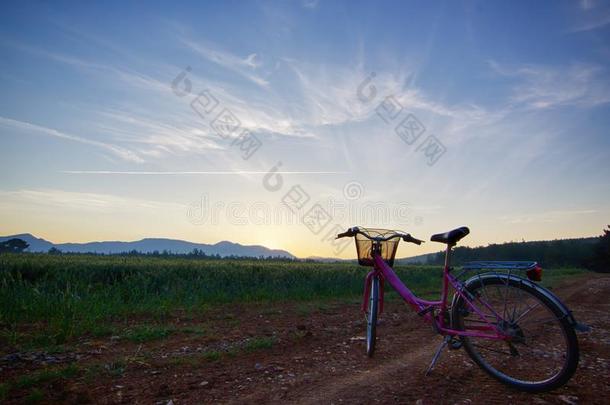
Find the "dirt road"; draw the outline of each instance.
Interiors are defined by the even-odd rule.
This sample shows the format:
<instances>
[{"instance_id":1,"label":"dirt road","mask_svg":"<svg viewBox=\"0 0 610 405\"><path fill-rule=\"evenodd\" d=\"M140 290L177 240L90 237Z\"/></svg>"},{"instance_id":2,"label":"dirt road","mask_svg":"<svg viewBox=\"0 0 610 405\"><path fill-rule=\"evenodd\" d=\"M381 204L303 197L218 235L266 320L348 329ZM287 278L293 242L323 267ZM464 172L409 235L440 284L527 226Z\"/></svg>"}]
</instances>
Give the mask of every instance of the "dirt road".
<instances>
[{"instance_id":1,"label":"dirt road","mask_svg":"<svg viewBox=\"0 0 610 405\"><path fill-rule=\"evenodd\" d=\"M399 403L421 404L558 403L607 404L610 390L610 277L597 275L592 278L574 279L557 287L555 291L573 310L578 320L591 326L592 332L579 335L581 359L577 373L567 385L551 393L533 395L515 391L495 381L474 365L463 351L446 351L431 376L425 376L424 371L441 339L401 302L387 302L379 329L378 348L374 358L368 359L364 352L364 323L358 305L342 303L318 304L297 303L248 306L232 306L214 310L199 319L177 314L174 325L183 331L198 327L201 333L176 333L165 339L140 344L126 341L120 337L86 340L80 343L73 357L81 370L75 378L44 386L45 400L56 403L118 403L167 404L170 400L175 404L206 403L294 403L310 404ZM24 365L3 370L4 377L16 377L35 365ZM20 403L28 393L24 390L11 393L9 402Z\"/></svg>"}]
</instances>

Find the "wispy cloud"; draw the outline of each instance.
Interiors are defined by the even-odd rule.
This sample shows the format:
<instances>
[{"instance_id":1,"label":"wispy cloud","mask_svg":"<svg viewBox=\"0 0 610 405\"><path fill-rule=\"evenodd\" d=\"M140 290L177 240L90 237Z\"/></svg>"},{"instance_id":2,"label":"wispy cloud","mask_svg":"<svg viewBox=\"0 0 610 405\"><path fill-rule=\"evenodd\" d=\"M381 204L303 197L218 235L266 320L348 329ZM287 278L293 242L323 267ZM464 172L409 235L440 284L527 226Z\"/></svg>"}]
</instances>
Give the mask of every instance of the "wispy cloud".
<instances>
[{"instance_id":1,"label":"wispy cloud","mask_svg":"<svg viewBox=\"0 0 610 405\"><path fill-rule=\"evenodd\" d=\"M121 83L142 89L161 91L165 93L169 93L170 89L167 83L159 80L149 75L127 68L92 61L80 58L75 56L62 53L19 42L11 41L3 41L4 44L16 49L36 56L41 57L70 66L81 72L96 73L104 73L115 79L119 79Z\"/></svg>"},{"instance_id":2,"label":"wispy cloud","mask_svg":"<svg viewBox=\"0 0 610 405\"><path fill-rule=\"evenodd\" d=\"M112 144L89 139L59 131L54 129L27 122L12 119L0 116L0 125L26 131L33 133L40 134L93 146L94 146L112 154L124 160L139 163L144 162L144 159L134 152L126 148Z\"/></svg>"},{"instance_id":3,"label":"wispy cloud","mask_svg":"<svg viewBox=\"0 0 610 405\"><path fill-rule=\"evenodd\" d=\"M127 109L106 109L100 114L102 118L93 124L101 131L125 142L147 146L137 148L139 156L157 158L170 154L193 154L223 148L218 142L218 136L192 111L177 108L180 104L170 91L170 78L181 70L173 66L156 66L167 73L167 82L142 72L127 68L89 61L73 56L17 42L10 42L6 44L27 53L67 65L81 72L94 75L97 81L101 78L110 82L115 81L115 86L126 86L137 91L133 96L141 101L142 92L154 92L167 97L155 99L164 108L154 107L158 114L153 118L131 112ZM272 95L253 97L251 93L245 93L231 82L214 82L207 78L198 77L194 72L192 78L196 88L206 88L237 116L243 128L255 133L282 136L310 137L314 135L284 112L282 100L271 100ZM210 49L209 56L224 67L241 72L260 84L265 84L252 71L259 67L261 63L257 54L251 54L242 59L224 51L214 51ZM204 47L198 47L200 51L204 52Z\"/></svg>"},{"instance_id":4,"label":"wispy cloud","mask_svg":"<svg viewBox=\"0 0 610 405\"><path fill-rule=\"evenodd\" d=\"M317 8L319 4L320 0L304 0L302 3L303 7L308 9L312 9L312 10Z\"/></svg>"},{"instance_id":5,"label":"wispy cloud","mask_svg":"<svg viewBox=\"0 0 610 405\"><path fill-rule=\"evenodd\" d=\"M265 79L253 71L261 65L261 63L256 53L252 53L243 58L235 55L214 45L200 41L197 42L190 39L182 38L181 42L197 54L214 63L222 67L234 72L260 86L265 87L270 83Z\"/></svg>"},{"instance_id":6,"label":"wispy cloud","mask_svg":"<svg viewBox=\"0 0 610 405\"><path fill-rule=\"evenodd\" d=\"M500 219L508 223L513 224L542 223L554 223L564 221L587 215L591 215L599 212L597 210L587 209L580 209L578 210L556 210L537 213L523 214L519 214L501 217Z\"/></svg>"},{"instance_id":7,"label":"wispy cloud","mask_svg":"<svg viewBox=\"0 0 610 405\"><path fill-rule=\"evenodd\" d=\"M576 18L580 21L574 25L570 30L570 32L579 32L595 30L604 27L610 23L610 9L607 2L601 2L593 0L581 0L579 3L579 11L578 9Z\"/></svg>"},{"instance_id":8,"label":"wispy cloud","mask_svg":"<svg viewBox=\"0 0 610 405\"><path fill-rule=\"evenodd\" d=\"M569 31L573 32L580 32L589 31L597 29L602 28L610 24L610 13L602 13L586 18L586 20L578 24Z\"/></svg>"},{"instance_id":9,"label":"wispy cloud","mask_svg":"<svg viewBox=\"0 0 610 405\"><path fill-rule=\"evenodd\" d=\"M511 102L521 104L533 109L545 109L568 105L586 107L590 107L610 102L610 82L606 70L600 66L580 63L567 66L556 67L535 65L525 65L517 67L504 66L494 61L489 61L490 66L495 72L504 76L515 78L516 82L512 90Z\"/></svg>"},{"instance_id":10,"label":"wispy cloud","mask_svg":"<svg viewBox=\"0 0 610 405\"><path fill-rule=\"evenodd\" d=\"M139 211L143 209L153 212L156 210L159 212L173 210L183 210L184 205L175 203L161 202L118 196L109 194L78 192L68 191L53 189L21 189L19 190L0 190L0 206L15 208L26 208L41 207L45 209L54 209L111 212L119 210Z\"/></svg>"},{"instance_id":11,"label":"wispy cloud","mask_svg":"<svg viewBox=\"0 0 610 405\"><path fill-rule=\"evenodd\" d=\"M374 102L364 103L358 99L358 88L371 72L367 72L356 66L321 65L285 58L281 61L295 74L297 86L294 93L299 95L300 108L295 108L297 118L303 125L314 126L338 125L346 123L362 121L371 117L383 96L402 92L409 75L407 70L400 72L377 72L373 83L376 89L378 99Z\"/></svg>"},{"instance_id":12,"label":"wispy cloud","mask_svg":"<svg viewBox=\"0 0 610 405\"><path fill-rule=\"evenodd\" d=\"M132 144L142 144L153 149L144 149L139 152L155 156L159 156L163 154L200 153L211 150L224 149L217 141L219 137L196 120L195 114L184 114L168 113L161 119L156 119L138 114L125 110L121 111L110 109L100 112L100 120L97 125L100 130L110 133L116 138Z\"/></svg>"},{"instance_id":13,"label":"wispy cloud","mask_svg":"<svg viewBox=\"0 0 610 405\"><path fill-rule=\"evenodd\" d=\"M262 63L258 54L252 53L242 58L211 43L196 42L182 36L181 41L195 52L210 61L238 74L259 85L265 93L259 95L235 86L233 82L214 83L193 73L197 85L210 89L238 116L244 128L256 133L295 137L316 137L316 128L332 125L339 125L366 120L373 116L378 103L364 104L357 99L356 90L364 78L370 73L357 66L318 65L284 58L276 61L276 66L287 66L297 77L292 93L301 95L297 102L278 96L278 92L268 92L270 83L256 72ZM220 148L213 141L210 132L197 123L179 124L153 123L150 119L132 116L125 120L127 113L106 114L116 122L104 122L100 127L117 135L130 135L129 142L149 144L153 149L141 150L140 154L155 157L173 151L184 152ZM380 95L394 95L407 108L414 111L421 111L451 119L446 131L457 132L475 125L485 125L498 119L504 113L490 112L475 104L449 105L427 98L422 90L408 86L411 73L407 68L397 72L378 72L375 81L375 85ZM168 84L149 75L128 69L82 60L78 58L20 44L22 49L80 69L102 71L109 73L134 88L157 91L166 94L169 90ZM165 117L163 122L172 122L171 117Z\"/></svg>"},{"instance_id":14,"label":"wispy cloud","mask_svg":"<svg viewBox=\"0 0 610 405\"><path fill-rule=\"evenodd\" d=\"M68 171L62 171L62 173L67 174L103 175L119 175L152 176L169 176L192 175L265 175L269 173L269 171L251 171L237 170L215 171L127 171L79 170L70 170ZM349 172L339 171L275 171L274 174L299 175L313 175L342 174L346 174Z\"/></svg>"},{"instance_id":15,"label":"wispy cloud","mask_svg":"<svg viewBox=\"0 0 610 405\"><path fill-rule=\"evenodd\" d=\"M375 76L371 84L375 87L376 98L367 104L358 99L358 88L371 73L363 70L362 65L351 66L319 65L288 59L283 60L293 71L297 79L298 87L295 92L300 98L299 114L293 116L297 126L310 127L336 126L376 119L376 110L385 97L392 96L398 101L405 111L419 116L426 115L435 121L435 126L447 135L454 135L476 126L490 125L506 116L508 110L491 111L480 105L473 103L465 103L451 104L429 97L424 89L415 85L411 79L415 72L406 66L398 71L380 70L375 72ZM461 137L453 137L455 141Z\"/></svg>"}]
</instances>

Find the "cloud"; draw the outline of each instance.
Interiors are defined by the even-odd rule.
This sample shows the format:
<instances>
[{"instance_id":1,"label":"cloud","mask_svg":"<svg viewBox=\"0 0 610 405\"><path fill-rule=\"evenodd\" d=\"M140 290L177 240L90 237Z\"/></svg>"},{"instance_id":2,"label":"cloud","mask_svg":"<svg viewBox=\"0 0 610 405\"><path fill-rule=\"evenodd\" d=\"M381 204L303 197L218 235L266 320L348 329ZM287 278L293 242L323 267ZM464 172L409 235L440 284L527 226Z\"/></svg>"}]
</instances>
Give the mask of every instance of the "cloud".
<instances>
[{"instance_id":1,"label":"cloud","mask_svg":"<svg viewBox=\"0 0 610 405\"><path fill-rule=\"evenodd\" d=\"M521 214L500 217L500 219L507 223L514 224L541 223L553 223L565 221L574 218L586 215L596 214L599 211L588 209L583 209L579 210L556 210L539 213Z\"/></svg>"},{"instance_id":2,"label":"cloud","mask_svg":"<svg viewBox=\"0 0 610 405\"><path fill-rule=\"evenodd\" d=\"M116 138L132 144L143 144L152 149L140 150L140 153L155 157L159 157L165 154L200 153L211 150L219 150L224 148L217 143L218 135L214 133L201 122L198 122L196 114L181 114L169 113L161 120L148 117L123 110L123 111L108 109L100 113L101 119L96 126L101 130L110 133Z\"/></svg>"},{"instance_id":3,"label":"cloud","mask_svg":"<svg viewBox=\"0 0 610 405\"><path fill-rule=\"evenodd\" d=\"M252 53L243 61L245 65L250 67L253 68L257 68L261 66L261 63L257 54L256 53Z\"/></svg>"},{"instance_id":4,"label":"cloud","mask_svg":"<svg viewBox=\"0 0 610 405\"><path fill-rule=\"evenodd\" d=\"M597 65L581 63L555 67L536 65L525 65L517 67L510 67L502 65L494 61L490 61L489 65L496 73L508 77L514 78L516 82L512 89L511 102L518 105L523 105L530 109L547 109L562 106L592 107L610 102L610 82L605 69Z\"/></svg>"},{"instance_id":5,"label":"cloud","mask_svg":"<svg viewBox=\"0 0 610 405\"><path fill-rule=\"evenodd\" d=\"M146 210L153 212L165 212L171 210L184 210L184 205L180 204L138 199L105 194L66 191L53 189L23 189L19 190L0 190L0 206L17 209L36 207L40 207L46 209L59 209L102 212L111 212L119 210L123 211L127 210L131 212L135 211Z\"/></svg>"},{"instance_id":6,"label":"cloud","mask_svg":"<svg viewBox=\"0 0 610 405\"><path fill-rule=\"evenodd\" d=\"M183 36L178 39L199 55L242 76L259 85L255 88L242 87L232 81L214 82L190 72L190 78L193 83L193 98L201 89L208 89L220 102L220 107L230 109L241 122L243 128L260 135L317 139L322 128L361 122L375 117L375 111L385 96L392 95L402 104L406 111L418 114L424 113L446 119L436 121L436 126L448 135L463 131L477 125L488 125L503 117L503 112L490 112L475 103L451 105L427 97L422 89L412 86L410 79L414 73L406 66L397 71L378 71L373 82L378 96L371 103L363 103L358 97L358 89L370 73L362 68L363 64L343 65L316 64L284 58L275 61L273 72L284 78L283 83L270 83L256 72L263 65L257 52L242 58L213 44L195 42ZM167 154L197 153L221 147L209 125L188 109L180 109L181 103L171 94L169 80L182 69L172 66L161 66L168 78L167 83L146 74L129 69L97 63L28 46L20 46L22 49L83 70L106 73L135 89L170 94L169 98L156 99L159 115L153 118L133 113L123 107L104 111L96 127L122 141L148 146L137 148L141 157L159 158Z\"/></svg>"},{"instance_id":7,"label":"cloud","mask_svg":"<svg viewBox=\"0 0 610 405\"><path fill-rule=\"evenodd\" d=\"M312 10L317 8L320 0L304 0L302 4L303 7L308 9L312 9Z\"/></svg>"},{"instance_id":8,"label":"cloud","mask_svg":"<svg viewBox=\"0 0 610 405\"><path fill-rule=\"evenodd\" d=\"M608 6L607 2L599 4L601 2L594 0L581 0L579 3L579 10L576 10L576 19L580 21L575 26L570 29L570 32L581 32L595 30L607 26L610 22L610 9Z\"/></svg>"},{"instance_id":9,"label":"cloud","mask_svg":"<svg viewBox=\"0 0 610 405\"><path fill-rule=\"evenodd\" d=\"M262 77L252 72L252 70L258 68L261 64L256 53L252 53L243 59L227 51L221 49L208 43L198 42L185 38L181 38L181 42L197 54L218 65L232 71L254 83L260 86L265 87L270 83Z\"/></svg>"},{"instance_id":10,"label":"cloud","mask_svg":"<svg viewBox=\"0 0 610 405\"><path fill-rule=\"evenodd\" d=\"M227 175L231 176L236 175L265 175L269 174L269 170L260 171L244 170L226 170L204 171L118 171L96 170L68 170L61 173L68 174L97 175L117 175L140 176L170 176L193 175L219 175L223 176ZM274 171L275 174L300 175L316 175L339 174L346 174L349 172L341 171Z\"/></svg>"},{"instance_id":11,"label":"cloud","mask_svg":"<svg viewBox=\"0 0 610 405\"><path fill-rule=\"evenodd\" d=\"M303 106L307 115L301 120L306 124L314 126L335 126L372 120L377 120L382 123L377 110L386 97L390 97L402 107L401 117L414 113L426 128L447 136L451 135L452 142L459 141L468 135L466 130L496 123L507 115L508 111L504 108L493 111L475 103L457 103L451 104L444 101L430 98L424 89L415 85L411 79L415 72L407 68L397 71L388 71L366 72L360 67L314 66L308 64L289 61L296 74L300 87ZM359 97L359 92L368 93L373 86L375 94L370 101L363 102ZM365 83L368 78L372 78L371 82Z\"/></svg>"},{"instance_id":12,"label":"cloud","mask_svg":"<svg viewBox=\"0 0 610 405\"><path fill-rule=\"evenodd\" d=\"M577 25L570 30L572 32L580 32L589 31L597 29L602 28L610 24L610 14L606 13L597 14L593 16L588 17L585 21Z\"/></svg>"},{"instance_id":13,"label":"cloud","mask_svg":"<svg viewBox=\"0 0 610 405\"><path fill-rule=\"evenodd\" d=\"M168 83L160 81L150 76L132 69L122 68L106 64L88 61L74 56L48 50L22 43L5 41L6 44L23 52L26 52L36 56L47 58L53 61L65 64L84 72L103 72L109 74L114 78L117 78L124 83L136 88L151 90L162 91L166 93L170 91Z\"/></svg>"},{"instance_id":14,"label":"cloud","mask_svg":"<svg viewBox=\"0 0 610 405\"><path fill-rule=\"evenodd\" d=\"M218 141L218 135L209 128L209 122L204 121L187 107L181 110L184 105L171 92L170 79L183 69L172 66L161 66L162 70L167 73L167 83L147 74L130 69L92 62L75 57L24 44L12 42L9 45L28 53L62 63L87 73L104 74L113 80L120 80L117 85L122 86L127 85L133 89L156 92L167 97L155 99L156 109L159 113L155 119L130 112L123 105L120 109L108 109L100 114L103 118L94 124L100 130L126 142L148 146L137 151L141 157L159 158L168 154L200 153L206 151L223 148ZM281 112L282 101L268 102L269 97L252 97L243 95L243 89L230 82L220 83L211 81L207 78L197 77L194 73L190 76L194 83L192 98L201 89L209 89L221 102L220 108L228 108L235 113L245 129L262 134L281 136L312 137L311 133L302 128ZM253 52L244 59L240 59L227 52L214 52L208 55L220 63L238 70L262 85L268 84L258 79L248 72L262 65L259 56ZM115 153L122 152L120 148ZM140 159L133 157L136 162Z\"/></svg>"},{"instance_id":15,"label":"cloud","mask_svg":"<svg viewBox=\"0 0 610 405\"><path fill-rule=\"evenodd\" d=\"M347 67L332 65L321 65L298 61L291 59L282 59L295 75L297 85L293 92L299 96L299 106L295 109L300 125L317 126L340 125L346 123L363 121L374 115L376 108L384 96L400 92L407 81L408 72L386 73L388 72L376 73L374 79L371 83L375 88L376 97L370 102L362 102L358 97L359 88L371 73L360 68L351 66Z\"/></svg>"},{"instance_id":16,"label":"cloud","mask_svg":"<svg viewBox=\"0 0 610 405\"><path fill-rule=\"evenodd\" d=\"M580 0L579 3L581 9L585 10L589 10L595 7L595 0Z\"/></svg>"},{"instance_id":17,"label":"cloud","mask_svg":"<svg viewBox=\"0 0 610 405\"><path fill-rule=\"evenodd\" d=\"M74 135L69 134L50 128L26 122L0 116L0 125L27 131L32 133L36 133L71 141L94 146L112 154L124 160L132 162L141 163L145 161L138 154L128 149L112 144L84 138Z\"/></svg>"},{"instance_id":18,"label":"cloud","mask_svg":"<svg viewBox=\"0 0 610 405\"><path fill-rule=\"evenodd\" d=\"M449 105L427 99L420 88L406 87L412 74L407 68L397 72L380 72L376 75L374 83L378 93L377 99L371 103L362 103L357 96L358 88L370 72L363 71L361 64L354 66L321 65L284 58L277 61L275 69L287 67L297 79L289 84L282 83L282 91L273 92L271 84L254 72L262 66L259 55L253 52L243 59L210 43L200 43L181 37L181 41L198 54L215 63L237 73L260 86L263 93L259 94L237 86L231 82L217 83L190 73L195 87L208 89L239 118L243 128L259 134L268 135L316 138L319 127L334 126L367 120L375 115L375 110L384 96L393 95L406 109L429 113L451 119L451 123L444 129L448 132L456 132L480 124L485 124L497 119L497 115L491 114L481 107L473 104ZM118 135L128 136L128 141L153 145L153 150L141 150L140 154L154 157L162 154L218 148L209 138L210 133L207 124L191 120L189 124L184 124L186 116L182 115L179 123L165 124L158 122L154 124L142 117L133 117L118 123L114 112L115 121L99 124L100 128ZM103 71L111 74L131 87L168 94L170 85L148 75L128 69L85 61L74 57L55 53L29 46L19 45L22 49L80 69ZM287 99L286 85L292 87L289 93L301 97L295 100ZM165 122L176 122L175 113L166 114ZM166 72L173 68L178 73L181 69L165 65Z\"/></svg>"}]
</instances>

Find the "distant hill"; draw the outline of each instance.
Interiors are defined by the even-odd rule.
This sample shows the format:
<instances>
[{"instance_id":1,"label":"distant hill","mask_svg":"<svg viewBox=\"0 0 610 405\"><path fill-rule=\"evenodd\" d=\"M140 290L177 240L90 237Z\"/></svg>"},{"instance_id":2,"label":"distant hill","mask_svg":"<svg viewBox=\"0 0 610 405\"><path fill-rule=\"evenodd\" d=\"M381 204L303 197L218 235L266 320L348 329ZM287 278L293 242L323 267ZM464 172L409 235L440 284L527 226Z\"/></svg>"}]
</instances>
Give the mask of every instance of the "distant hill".
<instances>
[{"instance_id":1,"label":"distant hill","mask_svg":"<svg viewBox=\"0 0 610 405\"><path fill-rule=\"evenodd\" d=\"M250 257L271 257L296 258L292 254L284 250L272 249L258 245L244 245L227 241L222 241L215 244L205 244L173 239L157 238L148 238L133 242L111 241L80 243L60 243L56 244L34 236L30 234L17 234L19 235L0 236L0 242L15 238L22 239L30 245L27 251L32 252L46 252L53 247L63 252L78 253L95 253L114 254L130 252L134 250L143 253L161 252L166 251L177 254L185 254L197 249L202 251L207 255Z\"/></svg>"}]
</instances>

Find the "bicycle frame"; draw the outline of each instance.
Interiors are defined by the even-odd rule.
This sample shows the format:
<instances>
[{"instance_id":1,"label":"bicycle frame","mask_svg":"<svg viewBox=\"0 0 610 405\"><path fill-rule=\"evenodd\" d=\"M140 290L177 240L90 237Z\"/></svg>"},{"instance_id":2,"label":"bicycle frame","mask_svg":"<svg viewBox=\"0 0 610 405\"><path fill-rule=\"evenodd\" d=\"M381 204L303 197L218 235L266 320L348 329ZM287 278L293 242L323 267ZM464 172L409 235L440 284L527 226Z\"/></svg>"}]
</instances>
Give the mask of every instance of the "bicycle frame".
<instances>
[{"instance_id":1,"label":"bicycle frame","mask_svg":"<svg viewBox=\"0 0 610 405\"><path fill-rule=\"evenodd\" d=\"M479 296L476 300L489 310L495 319L493 324L488 318L475 304L464 291L463 284L452 275L450 266L451 246L447 246L445 261L443 271L442 288L440 300L434 301L425 300L417 297L399 278L390 266L383 260L379 254L373 254L374 264L374 269L366 275L362 310L366 313L370 293L371 277L380 276L379 312L383 311L384 281L388 282L398 293L425 321L430 322L439 334L453 336L466 336L486 338L494 340L510 340L509 336L505 334L495 325L503 321L503 317L498 314L483 300ZM484 323L479 326L470 326L465 330L455 330L446 324L447 302L450 285L468 306ZM434 315L436 309L438 314Z\"/></svg>"}]
</instances>

